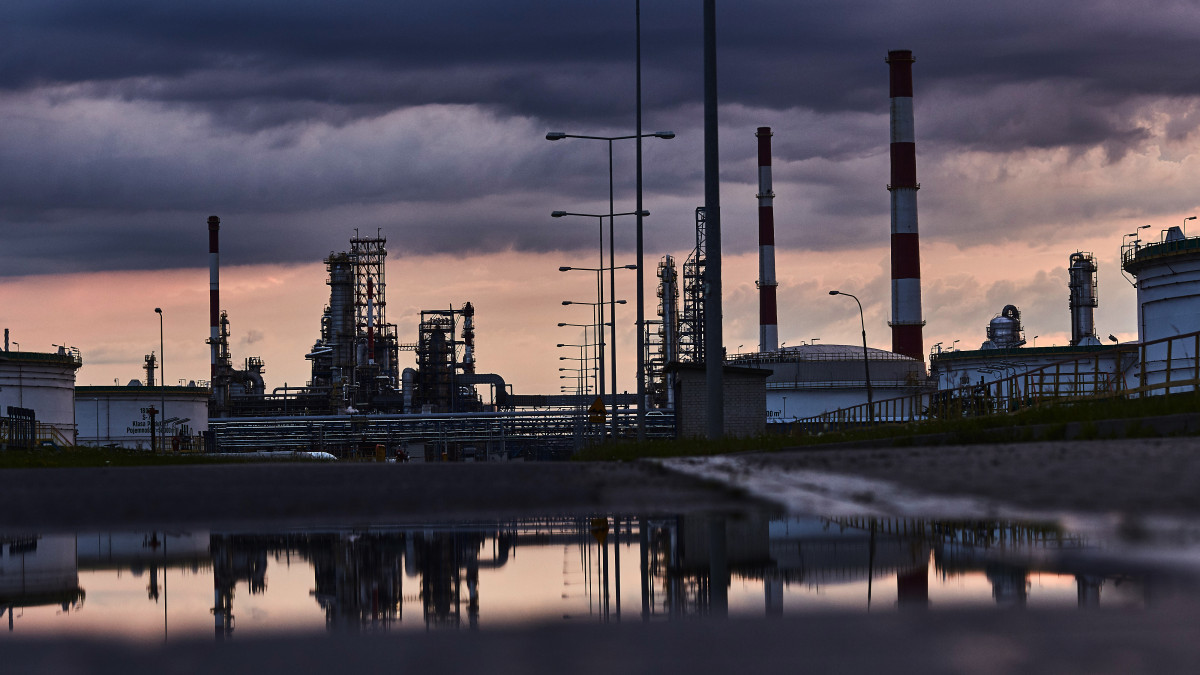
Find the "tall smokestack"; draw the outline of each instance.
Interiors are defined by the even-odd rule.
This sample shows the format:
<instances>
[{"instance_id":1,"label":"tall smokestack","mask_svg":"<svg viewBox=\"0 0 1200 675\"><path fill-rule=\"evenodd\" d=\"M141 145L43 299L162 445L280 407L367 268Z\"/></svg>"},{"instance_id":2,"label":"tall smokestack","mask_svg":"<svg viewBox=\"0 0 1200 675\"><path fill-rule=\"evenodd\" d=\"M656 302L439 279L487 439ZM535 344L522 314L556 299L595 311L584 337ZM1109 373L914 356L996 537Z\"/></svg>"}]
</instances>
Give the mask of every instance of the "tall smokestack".
<instances>
[{"instance_id":1,"label":"tall smokestack","mask_svg":"<svg viewBox=\"0 0 1200 675\"><path fill-rule=\"evenodd\" d=\"M889 51L886 61L890 67L891 134L891 181L888 188L891 194L891 209L892 333L892 351L924 362L923 327L921 305L920 268L916 195L919 188L916 178L915 141L913 108L912 64L915 60L909 50Z\"/></svg>"},{"instance_id":2,"label":"tall smokestack","mask_svg":"<svg viewBox=\"0 0 1200 675\"><path fill-rule=\"evenodd\" d=\"M220 219L215 215L208 218L209 239L210 283L210 365L211 369L210 382L214 388L217 378L218 351L220 342L219 325L220 321L219 312L219 235Z\"/></svg>"},{"instance_id":3,"label":"tall smokestack","mask_svg":"<svg viewBox=\"0 0 1200 675\"><path fill-rule=\"evenodd\" d=\"M757 195L758 201L759 235L759 277L760 333L759 352L772 352L778 350L777 285L775 274L775 260L772 177L771 172L771 141L772 133L770 127L759 127L755 135L758 141L759 190Z\"/></svg>"}]
</instances>

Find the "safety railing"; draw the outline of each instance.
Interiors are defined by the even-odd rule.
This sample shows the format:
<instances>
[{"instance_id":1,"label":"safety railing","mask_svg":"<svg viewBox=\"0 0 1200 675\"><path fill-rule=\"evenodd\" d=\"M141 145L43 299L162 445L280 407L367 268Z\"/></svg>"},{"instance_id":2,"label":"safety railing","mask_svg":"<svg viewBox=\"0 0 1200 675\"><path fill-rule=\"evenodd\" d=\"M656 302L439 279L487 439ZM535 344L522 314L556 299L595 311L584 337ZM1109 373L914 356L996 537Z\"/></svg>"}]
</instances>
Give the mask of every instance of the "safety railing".
<instances>
[{"instance_id":1,"label":"safety railing","mask_svg":"<svg viewBox=\"0 0 1200 675\"><path fill-rule=\"evenodd\" d=\"M1200 391L1200 331L1143 343L1120 345L1015 373L1006 377L949 389L921 391L908 395L840 409L796 420L801 429L838 429L890 423L913 422L1004 414L1035 406L1117 397L1137 398L1145 396ZM1021 366L1009 363L1002 369L1019 371Z\"/></svg>"},{"instance_id":2,"label":"safety railing","mask_svg":"<svg viewBox=\"0 0 1200 675\"><path fill-rule=\"evenodd\" d=\"M352 456L365 448L373 449L378 443L392 449L418 444L446 448L475 446L492 448L511 455L542 450L572 450L603 439L601 432L608 424L589 421L588 411L522 411L489 413L456 413L425 415L371 415L209 419L209 426L217 451L228 452L268 450L321 451L341 456ZM674 437L674 413L656 411L646 417L646 435L651 438ZM616 419L618 437L636 437L636 412L621 408Z\"/></svg>"}]
</instances>

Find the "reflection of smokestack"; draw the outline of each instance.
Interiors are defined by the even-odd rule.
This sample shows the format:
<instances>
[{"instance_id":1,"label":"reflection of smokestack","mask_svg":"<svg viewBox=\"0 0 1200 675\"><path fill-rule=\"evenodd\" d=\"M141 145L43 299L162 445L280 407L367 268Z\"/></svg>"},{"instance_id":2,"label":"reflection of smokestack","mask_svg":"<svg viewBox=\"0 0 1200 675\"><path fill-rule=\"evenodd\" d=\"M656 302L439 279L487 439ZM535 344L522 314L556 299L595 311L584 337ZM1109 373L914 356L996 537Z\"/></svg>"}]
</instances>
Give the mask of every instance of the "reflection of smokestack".
<instances>
[{"instance_id":1,"label":"reflection of smokestack","mask_svg":"<svg viewBox=\"0 0 1200 675\"><path fill-rule=\"evenodd\" d=\"M924 361L923 324L921 306L920 273L916 193L919 188L916 178L915 137L913 115L912 52L908 50L889 51L886 61L890 67L891 125L891 181L888 188L891 193L892 347L891 351Z\"/></svg>"},{"instance_id":2,"label":"reflection of smokestack","mask_svg":"<svg viewBox=\"0 0 1200 675\"><path fill-rule=\"evenodd\" d=\"M219 253L218 236L220 221L216 215L208 217L210 257L210 356L211 372L210 381L214 387L217 379L218 351L220 342L219 327Z\"/></svg>"},{"instance_id":3,"label":"reflection of smokestack","mask_svg":"<svg viewBox=\"0 0 1200 675\"><path fill-rule=\"evenodd\" d=\"M770 140L772 133L770 127L758 127L756 134L758 141L759 188L758 194L759 238L760 247L759 254L760 341L759 348L760 352L776 351L778 347L778 334L774 242L773 197L771 169L771 145Z\"/></svg>"}]
</instances>

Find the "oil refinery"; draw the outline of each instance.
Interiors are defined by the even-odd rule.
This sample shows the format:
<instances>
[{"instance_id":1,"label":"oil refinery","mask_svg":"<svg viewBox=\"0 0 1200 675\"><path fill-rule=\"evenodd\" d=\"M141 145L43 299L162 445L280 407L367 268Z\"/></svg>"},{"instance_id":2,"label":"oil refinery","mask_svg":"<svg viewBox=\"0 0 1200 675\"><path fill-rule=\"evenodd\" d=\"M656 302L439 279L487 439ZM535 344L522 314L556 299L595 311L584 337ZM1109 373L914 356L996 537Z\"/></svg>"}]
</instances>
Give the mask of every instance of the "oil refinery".
<instances>
[{"instance_id":1,"label":"oil refinery","mask_svg":"<svg viewBox=\"0 0 1200 675\"><path fill-rule=\"evenodd\" d=\"M487 339L486 324L472 302L421 310L415 334L404 338L388 316L387 238L354 231L347 249L324 257L328 302L311 324L315 339L305 355L311 374L303 386L270 386L264 357L231 353L232 319L220 303L220 217L208 217L210 379L172 386L155 382L157 355L146 355L146 377L123 386L75 386L75 373L84 362L79 349L61 346L51 353L10 350L7 329L0 365L1 444L14 447L85 444L139 449L298 452L432 461L561 458L589 444L622 438L699 435L704 395L698 376L707 356L706 295L710 259L705 207L694 210L694 239L681 266L674 255L663 255L656 268L657 318L640 325L645 398L612 392L595 396L586 381L587 362L603 372L603 339L580 346L580 384L573 393L514 392L501 372L504 364L478 365L476 339ZM1065 284L1071 336L1068 346L1029 346L1017 297L1003 305L987 325L975 328L981 343L977 349L925 348L918 221L912 51L888 51L890 119L890 350L869 347L861 302L855 295L831 288L828 293L855 301L862 326L863 344L781 343L775 252L776 228L771 126L757 127L758 296L758 351L725 356L730 385L723 389L731 436L822 429L832 422L855 424L912 421L938 416L1013 410L1041 398L1117 395L1141 396L1192 390L1200 385L1200 237L1188 238L1180 227L1165 228L1157 241L1144 242L1136 231L1120 244L1121 272L1136 286L1138 342L1122 344L1096 329L1094 311L1099 305L1096 255L1082 251L1069 252ZM598 337L605 323L602 312L591 328Z\"/></svg>"}]
</instances>

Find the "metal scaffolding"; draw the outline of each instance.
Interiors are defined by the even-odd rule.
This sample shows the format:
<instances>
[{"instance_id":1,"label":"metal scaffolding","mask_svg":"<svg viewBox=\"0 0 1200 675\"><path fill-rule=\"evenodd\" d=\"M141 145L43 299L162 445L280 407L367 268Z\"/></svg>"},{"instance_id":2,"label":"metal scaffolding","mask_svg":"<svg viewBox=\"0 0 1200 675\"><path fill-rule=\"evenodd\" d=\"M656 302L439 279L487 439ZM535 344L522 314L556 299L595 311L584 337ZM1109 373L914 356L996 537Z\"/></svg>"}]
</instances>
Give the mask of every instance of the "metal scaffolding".
<instances>
[{"instance_id":1,"label":"metal scaffolding","mask_svg":"<svg viewBox=\"0 0 1200 675\"><path fill-rule=\"evenodd\" d=\"M683 268L683 305L679 320L679 347L678 361L683 362L703 362L705 358L705 299L704 276L706 264L705 211L703 207L697 207L695 212L696 216L696 246L685 262Z\"/></svg>"}]
</instances>

